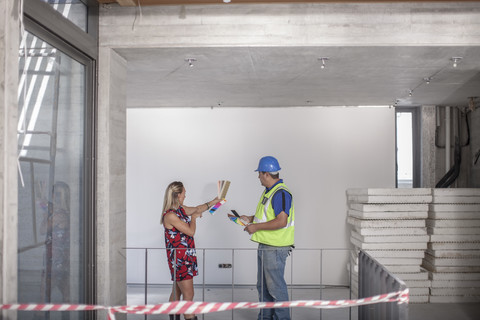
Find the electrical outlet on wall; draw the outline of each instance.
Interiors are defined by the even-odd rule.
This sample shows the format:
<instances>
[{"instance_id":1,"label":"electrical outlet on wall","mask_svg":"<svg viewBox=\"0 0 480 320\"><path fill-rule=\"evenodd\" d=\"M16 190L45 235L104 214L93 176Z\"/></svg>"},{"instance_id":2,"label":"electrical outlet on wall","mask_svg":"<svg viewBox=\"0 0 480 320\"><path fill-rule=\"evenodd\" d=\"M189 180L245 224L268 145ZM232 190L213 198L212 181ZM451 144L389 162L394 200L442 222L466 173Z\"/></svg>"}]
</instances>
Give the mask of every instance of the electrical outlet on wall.
<instances>
[{"instance_id":1,"label":"electrical outlet on wall","mask_svg":"<svg viewBox=\"0 0 480 320\"><path fill-rule=\"evenodd\" d=\"M224 264L219 264L218 267L221 268L232 268L232 264L228 263L222 263Z\"/></svg>"}]
</instances>

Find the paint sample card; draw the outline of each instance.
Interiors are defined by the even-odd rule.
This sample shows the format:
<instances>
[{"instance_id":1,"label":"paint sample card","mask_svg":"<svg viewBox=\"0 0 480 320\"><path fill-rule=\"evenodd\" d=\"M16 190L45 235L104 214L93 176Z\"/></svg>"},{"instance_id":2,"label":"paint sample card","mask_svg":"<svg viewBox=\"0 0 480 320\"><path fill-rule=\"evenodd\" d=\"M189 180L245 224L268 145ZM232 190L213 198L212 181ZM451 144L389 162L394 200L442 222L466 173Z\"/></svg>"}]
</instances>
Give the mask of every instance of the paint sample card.
<instances>
[{"instance_id":1,"label":"paint sample card","mask_svg":"<svg viewBox=\"0 0 480 320\"><path fill-rule=\"evenodd\" d=\"M227 193L231 182L227 180L219 180L218 183L218 198L221 199L226 199L226 195Z\"/></svg>"},{"instance_id":2,"label":"paint sample card","mask_svg":"<svg viewBox=\"0 0 480 320\"><path fill-rule=\"evenodd\" d=\"M211 214L214 214L217 209L227 201L224 199L222 200L213 206L209 211Z\"/></svg>"}]
</instances>

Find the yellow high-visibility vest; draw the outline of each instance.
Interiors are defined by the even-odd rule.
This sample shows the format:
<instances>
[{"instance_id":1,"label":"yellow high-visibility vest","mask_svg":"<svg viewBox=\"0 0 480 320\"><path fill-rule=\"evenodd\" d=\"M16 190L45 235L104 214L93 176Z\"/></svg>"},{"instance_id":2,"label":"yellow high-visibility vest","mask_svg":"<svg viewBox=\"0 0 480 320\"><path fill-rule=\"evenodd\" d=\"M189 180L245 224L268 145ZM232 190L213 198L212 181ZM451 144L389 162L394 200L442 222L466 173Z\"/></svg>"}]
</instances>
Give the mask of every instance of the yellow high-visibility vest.
<instances>
[{"instance_id":1,"label":"yellow high-visibility vest","mask_svg":"<svg viewBox=\"0 0 480 320\"><path fill-rule=\"evenodd\" d=\"M294 244L294 212L293 196L286 226L280 229L274 230L259 230L252 235L251 240L256 242L273 246L290 246ZM290 192L284 183L278 183L267 193L263 192L256 210L256 212L253 223L260 223L269 221L275 219L275 213L271 203L271 200L273 196L278 190L283 189L291 194Z\"/></svg>"}]
</instances>

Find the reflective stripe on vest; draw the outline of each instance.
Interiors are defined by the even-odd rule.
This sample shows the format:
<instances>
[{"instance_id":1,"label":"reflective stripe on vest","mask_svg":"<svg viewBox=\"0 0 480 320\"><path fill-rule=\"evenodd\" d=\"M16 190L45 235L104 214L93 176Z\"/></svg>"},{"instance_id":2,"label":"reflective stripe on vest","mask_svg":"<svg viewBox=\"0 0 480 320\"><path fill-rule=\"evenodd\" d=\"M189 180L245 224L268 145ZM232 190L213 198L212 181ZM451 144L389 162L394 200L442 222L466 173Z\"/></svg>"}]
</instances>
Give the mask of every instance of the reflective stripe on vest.
<instances>
[{"instance_id":1,"label":"reflective stripe on vest","mask_svg":"<svg viewBox=\"0 0 480 320\"><path fill-rule=\"evenodd\" d=\"M294 244L294 209L293 196L286 226L280 229L274 230L259 230L252 235L251 240L257 242L273 246L288 246ZM275 219L275 213L271 203L271 199L276 192L282 189L292 195L284 183L279 183L267 193L264 191L260 199L254 219L254 223L260 223L270 221Z\"/></svg>"}]
</instances>

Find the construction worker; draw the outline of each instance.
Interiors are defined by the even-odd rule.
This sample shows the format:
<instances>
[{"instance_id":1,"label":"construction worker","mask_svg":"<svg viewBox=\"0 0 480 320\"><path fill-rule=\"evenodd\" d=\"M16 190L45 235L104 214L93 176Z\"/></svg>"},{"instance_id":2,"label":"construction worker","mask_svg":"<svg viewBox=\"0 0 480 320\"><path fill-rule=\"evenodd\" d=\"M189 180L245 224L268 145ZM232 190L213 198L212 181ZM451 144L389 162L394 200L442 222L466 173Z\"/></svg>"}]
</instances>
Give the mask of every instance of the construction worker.
<instances>
[{"instance_id":1,"label":"construction worker","mask_svg":"<svg viewBox=\"0 0 480 320\"><path fill-rule=\"evenodd\" d=\"M286 260L294 246L294 207L292 194L279 176L280 166L276 158L269 155L260 159L258 167L256 171L261 184L265 189L261 196L254 216L240 216L250 223L243 229L251 235L251 240L258 243L257 261L258 265L257 278L257 287L260 302L289 301L287 286L284 275ZM272 309L261 309L258 316L259 320L269 319L290 320L290 313L288 308L276 308Z\"/></svg>"}]
</instances>

